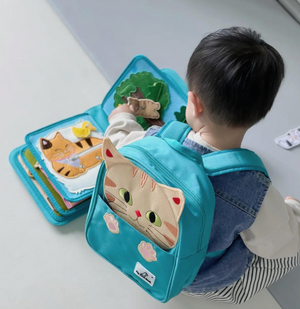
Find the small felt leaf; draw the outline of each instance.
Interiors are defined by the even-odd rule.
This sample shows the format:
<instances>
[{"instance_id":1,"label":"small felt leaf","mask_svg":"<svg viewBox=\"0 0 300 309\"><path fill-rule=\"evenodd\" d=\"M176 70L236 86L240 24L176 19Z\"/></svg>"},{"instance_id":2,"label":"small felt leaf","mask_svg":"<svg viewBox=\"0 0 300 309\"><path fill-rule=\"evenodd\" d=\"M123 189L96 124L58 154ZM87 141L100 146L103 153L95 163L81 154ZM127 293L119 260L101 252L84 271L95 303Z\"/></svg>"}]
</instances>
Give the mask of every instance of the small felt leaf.
<instances>
[{"instance_id":1,"label":"small felt leaf","mask_svg":"<svg viewBox=\"0 0 300 309\"><path fill-rule=\"evenodd\" d=\"M146 94L146 98L148 98L156 102L159 102L160 97L162 93L164 86L164 84L160 82L158 82L153 85L148 86L148 93Z\"/></svg>"},{"instance_id":2,"label":"small felt leaf","mask_svg":"<svg viewBox=\"0 0 300 309\"><path fill-rule=\"evenodd\" d=\"M131 95L128 95L132 92L135 92L137 90L135 85L131 83L127 83L129 84L125 84L125 85L118 93L121 97L125 96L126 96L126 97Z\"/></svg>"},{"instance_id":3,"label":"small felt leaf","mask_svg":"<svg viewBox=\"0 0 300 309\"><path fill-rule=\"evenodd\" d=\"M181 106L180 111L181 112L175 112L174 114L176 118L176 120L182 122L186 123L186 118L185 114L186 110L186 106Z\"/></svg>"},{"instance_id":4,"label":"small felt leaf","mask_svg":"<svg viewBox=\"0 0 300 309\"><path fill-rule=\"evenodd\" d=\"M114 99L115 103L114 101L114 106L115 108L119 106L120 105L124 104L125 103L121 96L119 94L115 94Z\"/></svg>"},{"instance_id":5,"label":"small felt leaf","mask_svg":"<svg viewBox=\"0 0 300 309\"><path fill-rule=\"evenodd\" d=\"M162 116L164 111L167 109L170 102L170 98L168 89L168 85L164 83L160 95L159 101L161 105L161 110L160 108L161 116Z\"/></svg>"}]
</instances>

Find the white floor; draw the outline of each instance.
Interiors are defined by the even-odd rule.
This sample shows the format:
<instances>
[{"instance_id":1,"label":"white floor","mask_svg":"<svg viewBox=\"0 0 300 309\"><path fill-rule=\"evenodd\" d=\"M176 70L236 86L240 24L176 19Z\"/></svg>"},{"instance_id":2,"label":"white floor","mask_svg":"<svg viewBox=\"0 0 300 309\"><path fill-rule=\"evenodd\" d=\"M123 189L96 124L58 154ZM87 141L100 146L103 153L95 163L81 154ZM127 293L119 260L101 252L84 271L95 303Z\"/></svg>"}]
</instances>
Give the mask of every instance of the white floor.
<instances>
[{"instance_id":1,"label":"white floor","mask_svg":"<svg viewBox=\"0 0 300 309\"><path fill-rule=\"evenodd\" d=\"M92 106L99 104L110 87L108 83L47 3L40 0L19 1L15 0L0 0L0 122L2 126L1 135L2 144L0 154L2 164L0 190L1 202L0 231L0 308L57 308L96 308L121 307L125 309L150 308L203 308L207 309L220 308L236 308L238 306L205 302L181 295L163 305L154 300L118 271L95 254L88 246L84 237L85 216L63 227L54 227L47 222L9 164L8 157L10 151L23 143L25 134L44 126L82 112ZM280 308L268 291L264 290L247 303L238 307L246 309L261 308L276 309Z\"/></svg>"}]
</instances>

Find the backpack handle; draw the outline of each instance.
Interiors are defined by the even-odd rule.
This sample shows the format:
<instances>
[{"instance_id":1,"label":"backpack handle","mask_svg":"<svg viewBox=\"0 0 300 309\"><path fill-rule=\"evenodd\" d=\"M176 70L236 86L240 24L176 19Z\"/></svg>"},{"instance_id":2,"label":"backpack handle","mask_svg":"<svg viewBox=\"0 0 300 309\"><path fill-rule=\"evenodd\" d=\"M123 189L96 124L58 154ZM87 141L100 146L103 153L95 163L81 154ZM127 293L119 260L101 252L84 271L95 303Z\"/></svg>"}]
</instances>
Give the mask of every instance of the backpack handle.
<instances>
[{"instance_id":1,"label":"backpack handle","mask_svg":"<svg viewBox=\"0 0 300 309\"><path fill-rule=\"evenodd\" d=\"M168 145L178 152L185 156L190 158L202 166L203 166L203 162L202 157L200 154L195 151L191 149L186 147L181 144L176 140L167 138L162 138Z\"/></svg>"},{"instance_id":2,"label":"backpack handle","mask_svg":"<svg viewBox=\"0 0 300 309\"><path fill-rule=\"evenodd\" d=\"M160 137L164 139L169 138L167 139L177 140L181 145L190 131L192 129L185 123L180 122L171 120L164 124L164 126L160 129L156 135L158 137Z\"/></svg>"}]
</instances>

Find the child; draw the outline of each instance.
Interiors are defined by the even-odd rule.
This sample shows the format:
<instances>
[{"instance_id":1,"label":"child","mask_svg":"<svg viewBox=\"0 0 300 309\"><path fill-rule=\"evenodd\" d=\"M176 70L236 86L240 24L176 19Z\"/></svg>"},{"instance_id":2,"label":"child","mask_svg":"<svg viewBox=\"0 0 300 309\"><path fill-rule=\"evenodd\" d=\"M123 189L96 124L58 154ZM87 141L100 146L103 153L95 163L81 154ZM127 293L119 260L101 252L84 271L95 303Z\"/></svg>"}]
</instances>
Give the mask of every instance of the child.
<instances>
[{"instance_id":1,"label":"child","mask_svg":"<svg viewBox=\"0 0 300 309\"><path fill-rule=\"evenodd\" d=\"M240 171L210 178L214 187L216 198L216 205L212 230L208 249L208 253L227 249L222 258L207 257L192 284L183 290L184 294L201 297L212 300L229 302L239 304L247 300L260 290L276 281L300 263L299 245L300 235L300 202L292 197L282 198L271 182L263 173L255 171ZM284 63L279 53L272 47L260 39L260 35L250 29L234 27L212 33L203 39L193 53L188 64L187 75L189 89L186 116L187 122L192 128L183 145L196 151L201 155L216 151L241 147L242 140L248 129L266 116L272 105L284 76ZM157 133L160 127L151 127L146 133L136 121L134 110L126 104L116 108L109 117L110 124L105 133L118 148L134 141Z\"/></svg>"}]
</instances>

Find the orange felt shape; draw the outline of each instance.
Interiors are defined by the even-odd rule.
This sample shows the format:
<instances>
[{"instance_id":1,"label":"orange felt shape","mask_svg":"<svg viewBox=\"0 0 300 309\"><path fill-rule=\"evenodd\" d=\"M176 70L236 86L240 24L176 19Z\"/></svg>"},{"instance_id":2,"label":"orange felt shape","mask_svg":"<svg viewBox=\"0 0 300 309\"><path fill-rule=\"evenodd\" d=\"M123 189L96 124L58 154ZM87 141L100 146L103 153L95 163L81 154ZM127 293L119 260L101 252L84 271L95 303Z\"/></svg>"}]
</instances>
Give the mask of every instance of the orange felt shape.
<instances>
[{"instance_id":1,"label":"orange felt shape","mask_svg":"<svg viewBox=\"0 0 300 309\"><path fill-rule=\"evenodd\" d=\"M40 147L47 160L51 162L53 169L60 175L66 178L75 178L86 173L90 169L96 166L102 162L102 153L100 145L103 140L95 137L86 138L82 139L77 142L72 142L67 139L65 139L61 133L57 132L53 139L40 138Z\"/></svg>"}]
</instances>

